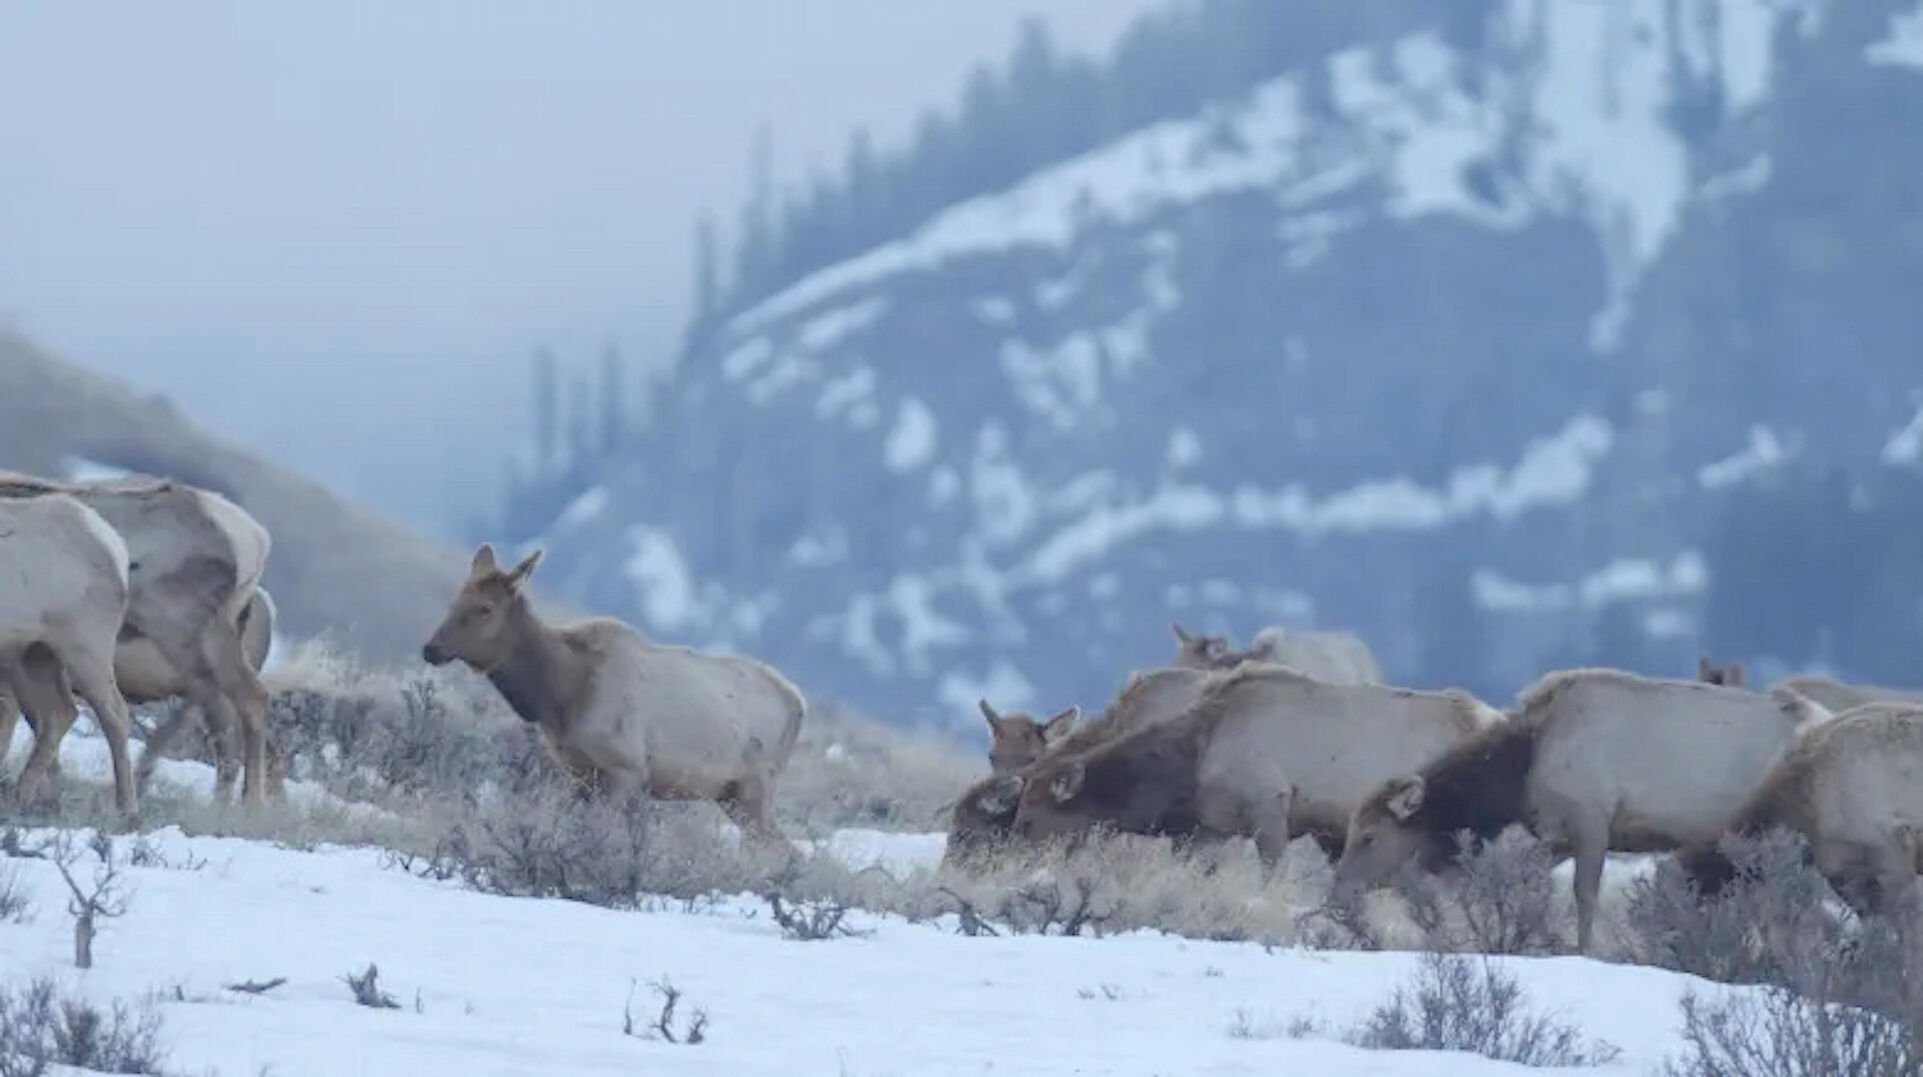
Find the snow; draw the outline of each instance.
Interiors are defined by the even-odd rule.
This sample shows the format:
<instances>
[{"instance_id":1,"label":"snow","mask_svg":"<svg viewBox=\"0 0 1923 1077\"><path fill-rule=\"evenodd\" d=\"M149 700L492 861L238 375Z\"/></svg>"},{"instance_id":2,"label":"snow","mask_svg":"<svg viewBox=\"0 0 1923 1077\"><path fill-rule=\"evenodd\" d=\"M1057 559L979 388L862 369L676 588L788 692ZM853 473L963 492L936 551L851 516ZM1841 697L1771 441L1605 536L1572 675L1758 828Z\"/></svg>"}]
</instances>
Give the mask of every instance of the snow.
<instances>
[{"instance_id":1,"label":"snow","mask_svg":"<svg viewBox=\"0 0 1923 1077\"><path fill-rule=\"evenodd\" d=\"M1865 47L1865 59L1872 65L1909 67L1923 70L1923 5L1915 10L1892 14L1889 36Z\"/></svg>"},{"instance_id":2,"label":"snow","mask_svg":"<svg viewBox=\"0 0 1923 1077\"><path fill-rule=\"evenodd\" d=\"M934 457L937 441L937 423L934 411L917 398L911 396L903 399L899 406L895 424L888 434L884 446L884 462L891 472L901 474L923 466Z\"/></svg>"},{"instance_id":3,"label":"snow","mask_svg":"<svg viewBox=\"0 0 1923 1077\"><path fill-rule=\"evenodd\" d=\"M755 337L738 345L723 358L721 366L724 377L732 381L743 381L774 357L774 347L766 337Z\"/></svg>"},{"instance_id":4,"label":"snow","mask_svg":"<svg viewBox=\"0 0 1923 1077\"><path fill-rule=\"evenodd\" d=\"M1202 446L1199 438L1193 430L1184 425L1171 431L1168 441L1165 457L1167 463L1171 468L1180 469L1186 468L1199 461L1202 455Z\"/></svg>"},{"instance_id":5,"label":"snow","mask_svg":"<svg viewBox=\"0 0 1923 1077\"><path fill-rule=\"evenodd\" d=\"M1770 428L1761 424L1750 427L1748 445L1736 453L1700 468L1698 472L1699 485L1709 489L1719 489L1740 483L1781 463L1788 456Z\"/></svg>"},{"instance_id":6,"label":"snow","mask_svg":"<svg viewBox=\"0 0 1923 1077\"><path fill-rule=\"evenodd\" d=\"M968 481L980 533L991 543L1006 543L1022 536L1034 525L1039 512L1038 495L1010 451L1007 434L999 424L992 421L981 427Z\"/></svg>"},{"instance_id":7,"label":"snow","mask_svg":"<svg viewBox=\"0 0 1923 1077\"><path fill-rule=\"evenodd\" d=\"M849 306L814 317L803 325L797 335L797 342L804 348L816 353L828 351L850 336L874 324L887 309L887 301L878 297L867 299Z\"/></svg>"},{"instance_id":8,"label":"snow","mask_svg":"<svg viewBox=\"0 0 1923 1077\"><path fill-rule=\"evenodd\" d=\"M799 567L818 568L834 565L846 560L849 553L849 540L845 527L837 523L802 534L791 547L787 556L791 563Z\"/></svg>"},{"instance_id":9,"label":"snow","mask_svg":"<svg viewBox=\"0 0 1923 1077\"><path fill-rule=\"evenodd\" d=\"M1650 559L1620 558L1585 576L1574 586L1563 584L1533 586L1512 580L1489 569L1480 569L1470 579L1476 599L1481 608L1503 612L1558 612L1577 606L1592 612L1618 602L1687 599L1704 593L1710 580L1707 564L1700 552L1692 549L1680 552L1666 566Z\"/></svg>"},{"instance_id":10,"label":"snow","mask_svg":"<svg viewBox=\"0 0 1923 1077\"><path fill-rule=\"evenodd\" d=\"M742 895L703 909L608 910L571 902L486 896L383 867L378 851L325 846L306 852L232 838L188 837L171 828L149 839L171 866L128 867L134 900L97 940L95 969L72 970L62 882L46 861L15 862L20 886L41 912L27 924L0 923L0 963L14 979L44 974L99 1002L155 995L174 1072L401 1075L614 1074L1163 1074L1344 1073L1449 1077L1526 1071L1466 1054L1366 1052L1329 1039L1230 1035L1237 1021L1264 1029L1301 1016L1339 1026L1359 1020L1416 972L1415 954L1316 952L1134 933L1106 938L962 937L947 920L921 924L857 913L850 919L870 936L815 942L786 941L757 901ZM1529 1004L1625 1051L1597 1074L1650 1073L1681 1046L1676 1030L1679 999L1691 986L1715 998L1727 990L1651 969L1566 958L1493 959L1522 983ZM652 1019L656 979L682 990L682 1015L700 1008L709 1018L705 1043L681 1046L622 1034L625 1005ZM844 831L829 846L903 870L936 852L929 839ZM357 1007L339 978L374 962L400 1010ZM224 991L224 984L280 977L287 983L258 997Z\"/></svg>"},{"instance_id":11,"label":"snow","mask_svg":"<svg viewBox=\"0 0 1923 1077\"><path fill-rule=\"evenodd\" d=\"M76 456L67 456L64 461L64 468L68 482L76 483L89 483L119 480L133 477L134 473L119 466L102 463L88 458Z\"/></svg>"},{"instance_id":12,"label":"snow","mask_svg":"<svg viewBox=\"0 0 1923 1077\"><path fill-rule=\"evenodd\" d=\"M650 625L670 630L693 625L706 617L706 606L698 592L691 570L668 531L639 524L629 530L631 553L624 567L625 573L638 592L639 604Z\"/></svg>"},{"instance_id":13,"label":"snow","mask_svg":"<svg viewBox=\"0 0 1923 1077\"><path fill-rule=\"evenodd\" d=\"M824 419L833 418L872 400L877 383L876 371L870 366L862 364L823 385L815 407L816 415Z\"/></svg>"},{"instance_id":14,"label":"snow","mask_svg":"<svg viewBox=\"0 0 1923 1077\"><path fill-rule=\"evenodd\" d=\"M105 740L100 735L89 711L83 711L83 721L71 729L60 745L60 762L67 781L82 781L110 787L112 778L111 760ZM308 814L322 809L349 821L371 824L400 822L392 813L368 804L338 799L317 783L290 778L284 783L288 807ZM157 763L150 780L154 788L200 798L212 798L217 780L214 768L201 762L179 759L162 759ZM0 756L9 762L0 772L21 767L32 745L32 735L24 721L15 726L10 750Z\"/></svg>"},{"instance_id":15,"label":"snow","mask_svg":"<svg viewBox=\"0 0 1923 1077\"><path fill-rule=\"evenodd\" d=\"M1372 481L1317 500L1296 484L1274 492L1245 484L1227 495L1200 485L1165 482L1148 496L1131 502L1095 504L1048 536L1012 575L1019 585L1052 583L1104 557L1120 545L1155 531L1195 532L1230 522L1247 529L1287 530L1311 538L1335 532L1413 531L1435 529L1482 513L1504 522L1535 508L1573 503L1587 491L1594 468L1613 444L1612 428L1600 418L1578 415L1554 436L1531 443L1512 469L1489 464L1460 468L1442 489L1428 489L1406 478Z\"/></svg>"},{"instance_id":16,"label":"snow","mask_svg":"<svg viewBox=\"0 0 1923 1077\"><path fill-rule=\"evenodd\" d=\"M1102 353L1093 335L1077 331L1050 348L1037 348L1015 338L1003 342L999 354L1000 363L1021 403L1062 430L1070 430L1102 401Z\"/></svg>"},{"instance_id":17,"label":"snow","mask_svg":"<svg viewBox=\"0 0 1923 1077\"><path fill-rule=\"evenodd\" d=\"M1016 309L1012 302L1002 297L983 297L971 301L970 308L978 319L991 325L1002 326L1009 324L1014 320Z\"/></svg>"},{"instance_id":18,"label":"snow","mask_svg":"<svg viewBox=\"0 0 1923 1077\"><path fill-rule=\"evenodd\" d=\"M955 669L943 675L936 689L937 699L960 715L973 715L979 700L988 699L1002 710L1016 710L1034 707L1036 700L1036 692L1033 684L1007 660L997 658L985 674L976 676Z\"/></svg>"},{"instance_id":19,"label":"snow","mask_svg":"<svg viewBox=\"0 0 1923 1077\"><path fill-rule=\"evenodd\" d=\"M1008 191L983 196L949 207L908 236L811 275L733 319L732 328L745 333L813 307L831 297L883 278L928 269L958 258L1030 246L1063 250L1079 232L1078 222L1096 219L1119 225L1132 224L1169 205L1193 203L1209 196L1270 186L1293 166L1301 127L1296 88L1290 78L1279 78L1260 87L1230 121L1248 153L1191 153L1209 137L1208 125L1199 120L1172 120L1149 126L1091 153L1038 172Z\"/></svg>"},{"instance_id":20,"label":"snow","mask_svg":"<svg viewBox=\"0 0 1923 1077\"><path fill-rule=\"evenodd\" d=\"M888 604L900 624L899 650L915 673L926 673L930 666L930 650L939 647L952 647L968 642L974 635L963 624L943 615L935 608L934 589L926 580L914 575L896 576L889 585Z\"/></svg>"},{"instance_id":21,"label":"snow","mask_svg":"<svg viewBox=\"0 0 1923 1077\"><path fill-rule=\"evenodd\" d=\"M745 336L878 280L1020 247L1066 252L1087 227L1139 225L1167 208L1252 190L1274 190L1284 220L1295 265L1316 259L1340 233L1366 219L1365 210L1316 210L1315 204L1373 183L1383 192L1379 212L1403 220L1444 213L1497 229L1513 229L1541 215L1580 218L1593 229L1607 265L1608 289L1592 329L1592 347L1611 351L1637 282L1673 237L1692 199L1730 197L1768 181L1767 158L1732 176L1700 178L1693 174L1688 146L1670 119L1677 88L1719 80L1724 116L1736 119L1765 103L1775 78L1774 36L1788 23L1814 33L1814 6L1768 0L1724 0L1713 7L1656 0L1509 2L1494 18L1494 55L1515 51L1528 61L1477 69L1431 32L1409 35L1385 46L1345 50L1326 61L1337 122L1304 115L1300 72L1269 81L1242 102L1140 129L1082 156L1039 170L1011 188L951 206L908 235L811 275L734 319L732 330ZM1890 38L1868 48L1870 63L1923 64L1923 13L1895 17ZM1059 305L1078 293L1080 266L1039 289L1043 306ZM999 300L975 302L977 317L1004 325L1013 312ZM1494 202L1466 182L1473 169L1494 181Z\"/></svg>"},{"instance_id":22,"label":"snow","mask_svg":"<svg viewBox=\"0 0 1923 1077\"><path fill-rule=\"evenodd\" d=\"M610 503L610 494L605 486L597 485L585 491L570 502L555 521L555 529L564 530L580 526L600 517L607 509Z\"/></svg>"},{"instance_id":23,"label":"snow","mask_svg":"<svg viewBox=\"0 0 1923 1077\"><path fill-rule=\"evenodd\" d=\"M1923 461L1923 407L1919 407L1912 419L1887 442L1881 454L1883 462L1892 466L1913 465Z\"/></svg>"}]
</instances>

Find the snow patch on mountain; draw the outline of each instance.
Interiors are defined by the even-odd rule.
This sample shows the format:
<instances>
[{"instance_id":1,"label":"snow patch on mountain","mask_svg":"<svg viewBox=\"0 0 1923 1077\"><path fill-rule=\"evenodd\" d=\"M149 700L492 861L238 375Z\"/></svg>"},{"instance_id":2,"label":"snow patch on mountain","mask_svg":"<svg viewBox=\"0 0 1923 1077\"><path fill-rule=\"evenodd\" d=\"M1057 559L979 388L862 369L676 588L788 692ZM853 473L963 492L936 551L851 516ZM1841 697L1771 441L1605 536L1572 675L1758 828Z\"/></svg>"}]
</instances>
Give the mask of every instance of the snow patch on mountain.
<instances>
[{"instance_id":1,"label":"snow patch on mountain","mask_svg":"<svg viewBox=\"0 0 1923 1077\"><path fill-rule=\"evenodd\" d=\"M937 446L937 421L933 411L925 403L914 397L906 397L899 406L896 421L886 440L884 447L884 462L891 472L901 474L923 466L933 459Z\"/></svg>"},{"instance_id":2,"label":"snow patch on mountain","mask_svg":"<svg viewBox=\"0 0 1923 1077\"><path fill-rule=\"evenodd\" d=\"M1881 454L1882 461L1892 466L1914 465L1923 462L1923 407L1919 407L1912 419L1887 442Z\"/></svg>"},{"instance_id":3,"label":"snow patch on mountain","mask_svg":"<svg viewBox=\"0 0 1923 1077\"><path fill-rule=\"evenodd\" d=\"M1915 10L1893 14L1888 37L1865 47L1865 59L1872 65L1909 67L1923 71L1923 4Z\"/></svg>"},{"instance_id":4,"label":"snow patch on mountain","mask_svg":"<svg viewBox=\"0 0 1923 1077\"><path fill-rule=\"evenodd\" d=\"M1560 612L1576 607L1594 611L1618 602L1693 598L1705 592L1710 578L1707 563L1699 551L1686 549L1665 565L1653 559L1628 558L1615 560L1573 584L1532 585L1516 581L1488 568L1476 570L1471 581L1476 601L1484 610L1531 613Z\"/></svg>"},{"instance_id":5,"label":"snow patch on mountain","mask_svg":"<svg viewBox=\"0 0 1923 1077\"><path fill-rule=\"evenodd\" d=\"M1534 4L1512 0L1494 21L1500 48L1540 58L1510 71L1467 59L1431 33L1412 34L1390 44L1344 50L1326 63L1336 116L1320 117L1305 110L1302 74L1283 76L1259 87L1241 107L1155 124L1081 157L1040 171L1010 190L966 201L938 214L913 234L809 276L732 320L733 331L746 336L877 279L935 268L949 261L1025 247L1066 250L1089 224L1134 225L1167 208L1251 190L1275 190L1290 262L1305 268L1369 215L1354 206L1329 207L1326 201L1374 181L1387 193L1381 211L1395 220L1445 214L1499 229L1513 229L1545 215L1582 219L1593 228L1608 268L1608 293L1592 327L1591 346L1611 351L1637 282L1669 241L1704 182L1693 175L1687 143L1672 120L1679 87L1720 81L1723 116L1737 117L1765 102L1774 74L1775 33L1798 15L1803 33L1812 33L1814 7L1761 0L1720 0L1710 19L1697 3L1679 15L1668 0ZM1037 302L1056 309L1082 289L1079 264L1038 287ZM1872 48L1879 62L1898 62L1923 29L1900 19L1890 42ZM1013 315L1005 300L976 301L977 316L1004 325ZM834 317L838 329L876 313L860 306ZM1718 198L1746 189L1719 176Z\"/></svg>"},{"instance_id":6,"label":"snow patch on mountain","mask_svg":"<svg viewBox=\"0 0 1923 1077\"><path fill-rule=\"evenodd\" d=\"M1742 449L1728 456L1701 467L1698 471L1698 484L1707 489L1717 489L1735 485L1776 466L1785 460L1789 454L1770 428L1760 424L1751 426L1748 443Z\"/></svg>"}]
</instances>

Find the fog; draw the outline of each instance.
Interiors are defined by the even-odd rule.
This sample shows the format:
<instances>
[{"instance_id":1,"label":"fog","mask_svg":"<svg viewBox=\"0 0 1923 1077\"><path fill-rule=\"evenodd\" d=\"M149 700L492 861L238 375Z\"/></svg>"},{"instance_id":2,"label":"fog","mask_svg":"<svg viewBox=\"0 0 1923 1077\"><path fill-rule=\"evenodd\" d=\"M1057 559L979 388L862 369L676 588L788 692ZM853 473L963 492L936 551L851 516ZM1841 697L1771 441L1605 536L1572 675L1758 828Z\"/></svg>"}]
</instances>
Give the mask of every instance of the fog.
<instances>
[{"instance_id":1,"label":"fog","mask_svg":"<svg viewBox=\"0 0 1923 1077\"><path fill-rule=\"evenodd\" d=\"M971 64L1004 55L1022 13L1043 14L1066 51L1103 51L1148 0L712 0L703 4L434 2L47 4L0 0L0 316L56 351L162 393L218 431L418 525L443 532L488 504L526 424L518 395L536 344L583 364L612 342L639 364L669 355L689 296L690 231L704 207L730 222L746 187L748 148L757 121L771 124L777 174L791 178L836 161L856 124L892 146L924 105L951 102Z\"/></svg>"}]
</instances>

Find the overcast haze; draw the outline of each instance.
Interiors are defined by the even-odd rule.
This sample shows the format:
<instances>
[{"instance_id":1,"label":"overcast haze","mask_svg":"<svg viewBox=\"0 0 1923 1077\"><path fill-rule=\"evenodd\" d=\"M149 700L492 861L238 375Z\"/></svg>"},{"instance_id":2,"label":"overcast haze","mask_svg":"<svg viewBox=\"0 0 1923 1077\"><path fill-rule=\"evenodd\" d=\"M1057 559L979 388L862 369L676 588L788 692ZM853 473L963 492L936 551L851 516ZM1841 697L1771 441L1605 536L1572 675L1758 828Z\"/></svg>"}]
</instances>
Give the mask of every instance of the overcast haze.
<instances>
[{"instance_id":1,"label":"overcast haze","mask_svg":"<svg viewBox=\"0 0 1923 1077\"><path fill-rule=\"evenodd\" d=\"M611 339L638 360L667 354L686 306L691 223L704 207L730 222L745 186L749 138L759 118L771 122L780 175L839 161L848 132L859 123L893 146L925 104L952 102L971 64L1004 56L1023 12L1047 16L1066 51L1101 52L1150 0L717 0L694 4L437 2L50 4L0 0L0 121L7 164L0 172L0 315L58 352L162 392L221 432L426 527L488 500L525 414L514 401L532 345L550 343L566 360L588 361Z\"/></svg>"}]
</instances>

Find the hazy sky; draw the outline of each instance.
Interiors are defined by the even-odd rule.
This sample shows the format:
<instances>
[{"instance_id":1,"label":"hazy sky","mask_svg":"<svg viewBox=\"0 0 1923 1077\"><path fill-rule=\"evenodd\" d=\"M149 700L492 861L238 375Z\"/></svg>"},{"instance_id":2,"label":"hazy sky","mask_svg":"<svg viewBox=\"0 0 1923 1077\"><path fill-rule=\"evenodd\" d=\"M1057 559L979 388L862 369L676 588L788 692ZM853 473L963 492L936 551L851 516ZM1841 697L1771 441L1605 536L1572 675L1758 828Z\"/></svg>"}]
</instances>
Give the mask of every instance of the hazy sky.
<instances>
[{"instance_id":1,"label":"hazy sky","mask_svg":"<svg viewBox=\"0 0 1923 1077\"><path fill-rule=\"evenodd\" d=\"M537 342L585 363L611 338L634 355L663 355L677 332L688 292L689 237L696 212L711 206L730 221L744 189L750 132L761 118L772 123L778 172L838 162L848 132L859 123L893 146L925 104L952 102L973 62L1003 57L1023 12L1047 16L1065 49L1100 53L1150 0L554 0L332 0L312 3L0 1L0 315L57 351L160 391L223 433L423 525L492 495L504 455L527 428L515 394Z\"/></svg>"}]
</instances>

